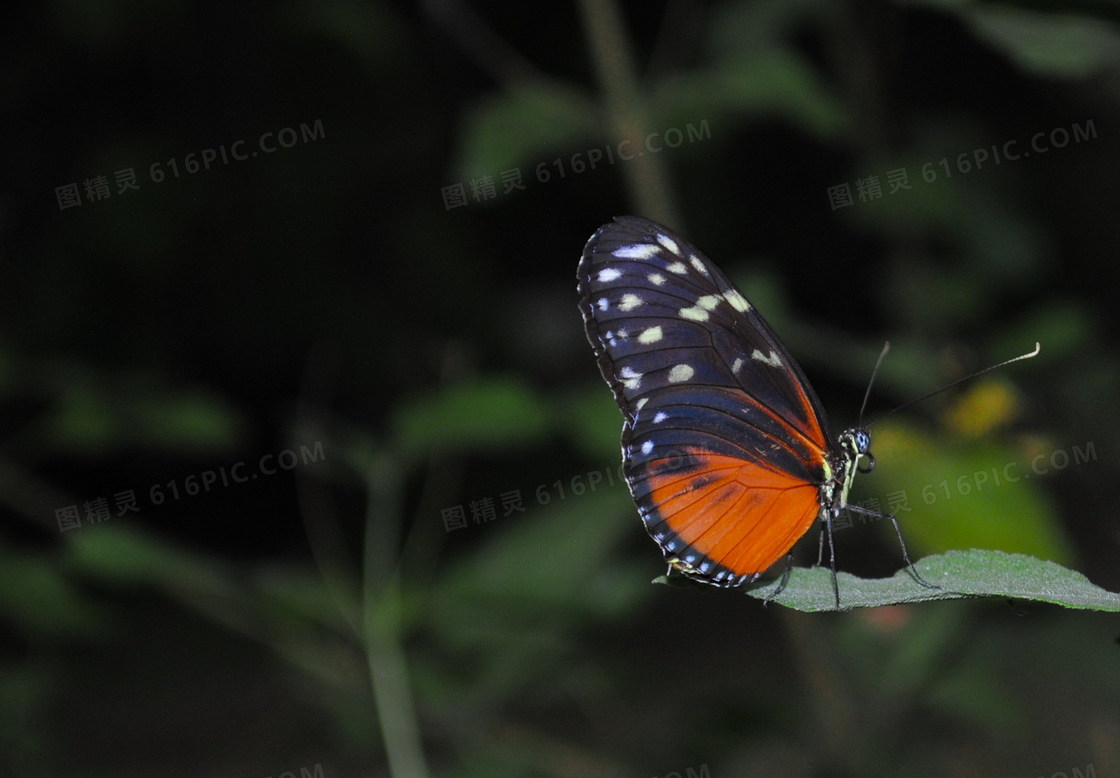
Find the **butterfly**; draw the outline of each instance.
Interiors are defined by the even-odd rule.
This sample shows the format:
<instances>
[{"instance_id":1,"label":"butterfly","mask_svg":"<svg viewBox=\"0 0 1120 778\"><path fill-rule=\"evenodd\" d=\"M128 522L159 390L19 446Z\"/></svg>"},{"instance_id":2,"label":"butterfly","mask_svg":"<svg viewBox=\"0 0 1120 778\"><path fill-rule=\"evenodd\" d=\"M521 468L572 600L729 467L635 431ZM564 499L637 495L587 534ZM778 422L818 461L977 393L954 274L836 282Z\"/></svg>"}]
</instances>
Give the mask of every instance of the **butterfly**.
<instances>
[{"instance_id":1,"label":"butterfly","mask_svg":"<svg viewBox=\"0 0 1120 778\"><path fill-rule=\"evenodd\" d=\"M623 473L647 531L659 545L670 568L694 580L721 587L741 587L756 581L818 522L829 539L835 601L840 609L831 526L844 509L890 518L898 530L894 517L846 503L856 472L868 472L874 467L869 430L853 426L833 439L825 410L796 360L753 305L706 256L662 224L625 215L600 228L587 242L578 267L579 302L587 337L624 418L622 437ZM911 563L900 534L905 562Z\"/></svg>"}]
</instances>

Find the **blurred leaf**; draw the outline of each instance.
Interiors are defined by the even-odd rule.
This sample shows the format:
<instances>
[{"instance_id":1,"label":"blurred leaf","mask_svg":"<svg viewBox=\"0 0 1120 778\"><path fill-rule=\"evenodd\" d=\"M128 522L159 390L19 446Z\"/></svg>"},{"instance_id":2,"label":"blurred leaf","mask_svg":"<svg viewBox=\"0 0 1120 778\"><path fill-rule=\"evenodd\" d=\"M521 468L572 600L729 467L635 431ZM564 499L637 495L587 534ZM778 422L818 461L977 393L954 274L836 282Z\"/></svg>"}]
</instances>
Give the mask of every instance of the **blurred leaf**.
<instances>
[{"instance_id":1,"label":"blurred leaf","mask_svg":"<svg viewBox=\"0 0 1120 778\"><path fill-rule=\"evenodd\" d=\"M36 554L21 553L8 549L0 557L0 615L3 621L13 625L21 634L38 638L45 636L87 636L93 634L102 623L103 615L51 560Z\"/></svg>"},{"instance_id":2,"label":"blurred leaf","mask_svg":"<svg viewBox=\"0 0 1120 778\"><path fill-rule=\"evenodd\" d=\"M552 159L564 149L569 149L581 141L593 138L597 127L592 117L596 116L593 106L577 92L558 86L536 84L530 87L499 94L482 101L467 119L462 135L464 139L456 168L456 176L465 179L487 176L497 177L503 170L528 166L527 178L532 177L536 165Z\"/></svg>"},{"instance_id":3,"label":"blurred leaf","mask_svg":"<svg viewBox=\"0 0 1120 778\"><path fill-rule=\"evenodd\" d=\"M1068 608L1120 612L1120 594L1107 591L1094 585L1082 574L1051 562L1020 554L1011 554L1000 551L972 549L927 557L915 563L915 567L925 580L943 588L931 589L919 585L905 567L889 579L864 579L842 572L837 574L842 609L979 597L1000 597L1030 600L1060 605ZM799 611L816 612L835 609L831 570L826 567L792 568L786 588L772 601ZM775 583L747 590L750 596L764 600L776 587Z\"/></svg>"},{"instance_id":4,"label":"blurred leaf","mask_svg":"<svg viewBox=\"0 0 1120 778\"><path fill-rule=\"evenodd\" d=\"M447 639L459 644L469 635L481 634L487 643L495 638L484 626L487 621L554 620L565 617L615 616L629 608L645 586L627 587L626 578L610 564L620 538L635 529L629 495L621 482L610 486L600 481L593 492L586 488L586 479L580 479L581 493L567 491L561 498L554 485L541 486L541 496L526 494L526 502L534 502L547 495L548 503L508 524L474 554L451 567L442 586L447 590L438 605L433 605L441 616L441 630L451 625ZM578 587L558 586L558 582L578 573L581 582Z\"/></svg>"},{"instance_id":5,"label":"blurred leaf","mask_svg":"<svg viewBox=\"0 0 1120 778\"><path fill-rule=\"evenodd\" d=\"M666 80L655 90L653 104L661 115L669 113L694 122L727 116L744 117L781 117L810 134L825 138L835 137L848 123L846 113L806 60L793 52L774 50L744 59L737 58L718 63L712 69L700 70Z\"/></svg>"},{"instance_id":6,"label":"blurred leaf","mask_svg":"<svg viewBox=\"0 0 1120 778\"><path fill-rule=\"evenodd\" d=\"M619 618L631 612L649 592L640 573L617 558L618 539L640 527L632 517L633 509L626 488L617 482L612 488L601 484L580 494L568 490L562 499L552 486L541 486L550 495L547 504L501 527L485 524L479 531L491 530L493 534L482 546L450 567L425 610L440 644L458 655L452 675L439 671L425 681L446 700L518 694L520 685L544 678L553 686L557 666L573 667L574 632L590 623Z\"/></svg>"},{"instance_id":7,"label":"blurred leaf","mask_svg":"<svg viewBox=\"0 0 1120 778\"><path fill-rule=\"evenodd\" d=\"M983 665L985 672L978 673L973 648L983 637L970 616L983 611L964 607L961 602L945 602L921 605L897 605L859 611L851 618L819 622L815 628L827 636L829 662L837 661L837 671L845 677L850 688L859 689L859 697L887 707L917 700L929 705L931 687L939 691L934 711L948 720L965 718L976 732L1008 731L1021 722L1020 709L1009 697L1009 688L1005 679L990 673L991 664Z\"/></svg>"},{"instance_id":8,"label":"blurred leaf","mask_svg":"<svg viewBox=\"0 0 1120 778\"><path fill-rule=\"evenodd\" d=\"M936 682L923 685L925 698L932 707L977 731L986 731L993 737L1021 736L1030 716L1013 698L1008 677L992 672L992 668L1004 666L1008 649L1014 650L1015 633L979 629L967 619L962 623L960 609L950 607L947 612L957 623L955 655L941 657L941 665L926 665L923 670L952 664L952 672L939 672ZM964 651L959 650L963 645L968 648ZM1069 628L1069 620L1063 624Z\"/></svg>"},{"instance_id":9,"label":"blurred leaf","mask_svg":"<svg viewBox=\"0 0 1120 778\"><path fill-rule=\"evenodd\" d=\"M562 416L566 421L561 433L571 440L590 461L602 461L606 468L611 462L616 467L621 460L620 451L620 438L623 420L607 386L600 381L595 381L593 386L590 381L581 391L561 400L559 405Z\"/></svg>"},{"instance_id":10,"label":"blurred leaf","mask_svg":"<svg viewBox=\"0 0 1120 778\"><path fill-rule=\"evenodd\" d=\"M657 92L659 102L668 105L688 106L689 117L748 116L777 116L818 137L834 137L849 124L843 104L818 72L812 60L801 55L795 41L807 26L819 23L822 13L827 13L827 4L814 0L799 0L785 3L732 3L712 13L709 36L713 53L713 66L674 80Z\"/></svg>"},{"instance_id":11,"label":"blurred leaf","mask_svg":"<svg viewBox=\"0 0 1120 778\"><path fill-rule=\"evenodd\" d=\"M1042 341L1043 350L1040 358L1047 361L1064 358L1072 352L1076 352L1085 348L1095 328L1092 320L1083 305L1071 300L1056 299L1039 303L1039 307L1008 323L997 343L996 353L1012 353L1033 341Z\"/></svg>"},{"instance_id":12,"label":"blurred leaf","mask_svg":"<svg viewBox=\"0 0 1120 778\"><path fill-rule=\"evenodd\" d=\"M268 607L271 615L282 626L285 621L293 629L306 625L311 625L344 633L349 629L342 614L356 611L356 605L349 601L342 601L326 585L320 573L287 564L273 563L259 566L252 574L252 587L262 598L262 605Z\"/></svg>"},{"instance_id":13,"label":"blurred leaf","mask_svg":"<svg viewBox=\"0 0 1120 778\"><path fill-rule=\"evenodd\" d=\"M941 165L930 160L952 159L955 149L979 147L990 133L942 127L935 131L926 130L927 137L892 161L908 172L912 191L871 208L852 209L844 216L870 236L892 235L897 241L895 264L882 291L883 303L912 328L925 330L955 327L977 320L986 322L994 298L1016 289L1029 288L1046 265L1048 238L1040 226L1017 212L1007 201L1008 176L1003 172L981 171L970 178L945 178ZM934 182L923 181L921 170L939 176ZM925 244L931 234L937 236L937 248ZM874 167L854 172L876 172Z\"/></svg>"},{"instance_id":14,"label":"blurred leaf","mask_svg":"<svg viewBox=\"0 0 1120 778\"><path fill-rule=\"evenodd\" d=\"M906 606L897 606L902 610L898 633L893 629L879 630L878 634L868 635L868 624L852 620L845 620L849 627L845 649L854 666L858 666L864 675L860 682L870 689L876 689L892 696L921 695L935 669L943 666L946 657L953 655L967 634L969 624L961 618L961 612L951 606L932 606L922 611L920 617ZM889 615L887 610L879 611L865 611L864 615L880 614ZM865 661L856 663L861 655ZM873 653L868 650L873 647L878 648Z\"/></svg>"},{"instance_id":15,"label":"blurred leaf","mask_svg":"<svg viewBox=\"0 0 1120 778\"><path fill-rule=\"evenodd\" d=\"M48 447L66 451L76 451L86 453L104 451L121 445L126 432L119 424L119 411L110 398L104 396L92 387L85 385L75 385L59 394L57 404L51 417L43 422L44 436Z\"/></svg>"},{"instance_id":16,"label":"blurred leaf","mask_svg":"<svg viewBox=\"0 0 1120 778\"><path fill-rule=\"evenodd\" d=\"M70 572L120 586L147 587L157 590L219 624L257 640L312 676L348 689L365 683L365 667L348 639L352 634L340 615L341 609L319 575L279 565L264 567L243 576L229 564L181 548L123 524L110 524L69 534L65 561Z\"/></svg>"},{"instance_id":17,"label":"blurred leaf","mask_svg":"<svg viewBox=\"0 0 1120 778\"><path fill-rule=\"evenodd\" d=\"M126 446L142 449L178 452L226 450L236 444L242 433L241 417L222 398L201 389L185 390L168 386L149 375L112 375L79 365L49 365L46 379L47 389L54 397L54 411L42 422L40 439L48 442L43 445L69 453L104 453Z\"/></svg>"},{"instance_id":18,"label":"blurred leaf","mask_svg":"<svg viewBox=\"0 0 1120 778\"><path fill-rule=\"evenodd\" d=\"M829 3L818 0L789 0L782 3L733 3L714 7L709 15L711 19L709 36L714 49L721 57L740 57L749 56L762 50L781 46L802 31L805 25L817 22L822 13L828 13Z\"/></svg>"},{"instance_id":19,"label":"blurred leaf","mask_svg":"<svg viewBox=\"0 0 1120 778\"><path fill-rule=\"evenodd\" d=\"M301 36L321 35L336 47L346 51L356 60L365 64L371 73L389 69L395 60L402 60L407 33L404 22L398 17L390 5L382 3L363 3L356 0L331 0L327 2L308 3L290 2L282 7L282 15L289 24L294 35Z\"/></svg>"},{"instance_id":20,"label":"blurred leaf","mask_svg":"<svg viewBox=\"0 0 1120 778\"><path fill-rule=\"evenodd\" d=\"M1067 562L1074 557L1069 542L1044 494L1036 484L1040 474L1033 471L1031 462L1037 452L992 445L962 447L949 441L933 441L909 427L894 421L876 426L873 449L881 464L872 476L856 480L856 495L873 494L879 509L893 511L899 518L913 551L927 552L966 547L996 548ZM888 523L882 522L884 532L894 535Z\"/></svg>"},{"instance_id":21,"label":"blurred leaf","mask_svg":"<svg viewBox=\"0 0 1120 778\"><path fill-rule=\"evenodd\" d=\"M489 378L445 387L423 398L403 401L395 416L396 441L402 451L413 456L425 454L434 449L441 450L461 448L479 451L484 449L520 446L541 440L549 426L550 410L546 402L523 381L513 378Z\"/></svg>"},{"instance_id":22,"label":"blurred leaf","mask_svg":"<svg viewBox=\"0 0 1120 778\"><path fill-rule=\"evenodd\" d=\"M984 4L965 9L963 16L982 37L1001 49L1025 68L1044 75L1074 78L1086 77L1103 68L1120 62L1120 34L1107 22L1086 16L1039 12L1015 7Z\"/></svg>"},{"instance_id":23,"label":"blurred leaf","mask_svg":"<svg viewBox=\"0 0 1120 778\"><path fill-rule=\"evenodd\" d=\"M111 523L67 534L66 561L73 571L110 583L121 585L157 585L175 589L217 591L229 589L225 573L215 560L185 551L135 528L122 523Z\"/></svg>"},{"instance_id":24,"label":"blurred leaf","mask_svg":"<svg viewBox=\"0 0 1120 778\"><path fill-rule=\"evenodd\" d=\"M221 400L204 392L171 392L161 395L143 395L132 398L127 413L133 442L180 451L230 447L239 437L239 420L235 412Z\"/></svg>"}]
</instances>

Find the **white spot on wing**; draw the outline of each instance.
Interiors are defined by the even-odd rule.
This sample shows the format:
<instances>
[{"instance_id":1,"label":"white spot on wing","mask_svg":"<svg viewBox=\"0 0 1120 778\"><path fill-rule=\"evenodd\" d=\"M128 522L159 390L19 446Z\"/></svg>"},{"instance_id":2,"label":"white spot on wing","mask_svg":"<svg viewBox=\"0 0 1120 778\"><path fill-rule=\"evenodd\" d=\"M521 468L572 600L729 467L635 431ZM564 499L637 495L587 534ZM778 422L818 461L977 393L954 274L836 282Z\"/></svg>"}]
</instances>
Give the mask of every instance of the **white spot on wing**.
<instances>
[{"instance_id":1,"label":"white spot on wing","mask_svg":"<svg viewBox=\"0 0 1120 778\"><path fill-rule=\"evenodd\" d=\"M641 447L641 451L643 455L649 455L652 451L654 447L654 442L651 440L646 440Z\"/></svg>"},{"instance_id":2,"label":"white spot on wing","mask_svg":"<svg viewBox=\"0 0 1120 778\"><path fill-rule=\"evenodd\" d=\"M694 376L695 372L694 368L687 364L678 364L671 368L668 375L668 381L671 383L678 383L690 380Z\"/></svg>"},{"instance_id":3,"label":"white spot on wing","mask_svg":"<svg viewBox=\"0 0 1120 778\"><path fill-rule=\"evenodd\" d=\"M622 275L621 271L616 268L603 268L598 275L598 281L603 282L610 282L618 279Z\"/></svg>"},{"instance_id":4,"label":"white spot on wing","mask_svg":"<svg viewBox=\"0 0 1120 778\"><path fill-rule=\"evenodd\" d=\"M647 259L658 254L661 250L660 246L650 243L634 244L621 247L612 252L613 256L626 259Z\"/></svg>"},{"instance_id":5,"label":"white spot on wing","mask_svg":"<svg viewBox=\"0 0 1120 778\"><path fill-rule=\"evenodd\" d=\"M653 423L656 424L663 422L668 416L664 411L660 411L655 414L653 419Z\"/></svg>"},{"instance_id":6,"label":"white spot on wing","mask_svg":"<svg viewBox=\"0 0 1120 778\"><path fill-rule=\"evenodd\" d=\"M636 371L627 366L621 369L619 373L619 377L625 388L632 391L636 390L640 387L641 379L643 374Z\"/></svg>"},{"instance_id":7,"label":"white spot on wing","mask_svg":"<svg viewBox=\"0 0 1120 778\"><path fill-rule=\"evenodd\" d=\"M657 234L656 239L661 245L674 254L680 256L680 250L676 242L666 235L661 234Z\"/></svg>"},{"instance_id":8,"label":"white spot on wing","mask_svg":"<svg viewBox=\"0 0 1120 778\"><path fill-rule=\"evenodd\" d=\"M736 290L732 289L724 292L724 297L733 308L740 312L747 312L750 308L750 303Z\"/></svg>"},{"instance_id":9,"label":"white spot on wing","mask_svg":"<svg viewBox=\"0 0 1120 778\"><path fill-rule=\"evenodd\" d=\"M756 349L751 354L752 359L759 361L771 367L777 368L782 366L782 362L778 354L772 350L768 356L763 355L760 350Z\"/></svg>"},{"instance_id":10,"label":"white spot on wing","mask_svg":"<svg viewBox=\"0 0 1120 778\"><path fill-rule=\"evenodd\" d=\"M652 283L657 286L661 286L665 284L666 280L664 276L659 273L650 273L647 278Z\"/></svg>"},{"instance_id":11,"label":"white spot on wing","mask_svg":"<svg viewBox=\"0 0 1120 778\"><path fill-rule=\"evenodd\" d=\"M702 261L697 255L694 254L690 256L689 260L692 265L697 271L706 276L709 275L709 271Z\"/></svg>"},{"instance_id":12,"label":"white spot on wing","mask_svg":"<svg viewBox=\"0 0 1120 778\"><path fill-rule=\"evenodd\" d=\"M617 347L620 340L626 340L629 336L627 329L619 329L616 333L616 331L609 330L605 333L605 337L609 345L613 347Z\"/></svg>"},{"instance_id":13,"label":"white spot on wing","mask_svg":"<svg viewBox=\"0 0 1120 778\"><path fill-rule=\"evenodd\" d=\"M597 306L600 311L606 312L609 308L609 302L608 298L604 297L597 300Z\"/></svg>"},{"instance_id":14,"label":"white spot on wing","mask_svg":"<svg viewBox=\"0 0 1120 778\"><path fill-rule=\"evenodd\" d=\"M687 268L684 263L680 262L675 262L667 266L668 271L679 275L683 275L687 274Z\"/></svg>"},{"instance_id":15,"label":"white spot on wing","mask_svg":"<svg viewBox=\"0 0 1120 778\"><path fill-rule=\"evenodd\" d=\"M707 321L710 317L708 312L698 305L681 309L678 315L687 320L701 322Z\"/></svg>"},{"instance_id":16,"label":"white spot on wing","mask_svg":"<svg viewBox=\"0 0 1120 778\"><path fill-rule=\"evenodd\" d=\"M642 397L636 402L635 407L635 411L640 411L648 401L650 399L647 397Z\"/></svg>"},{"instance_id":17,"label":"white spot on wing","mask_svg":"<svg viewBox=\"0 0 1120 778\"><path fill-rule=\"evenodd\" d=\"M663 336L662 328L659 326L655 326L644 330L638 338L639 343L647 345L660 341Z\"/></svg>"},{"instance_id":18,"label":"white spot on wing","mask_svg":"<svg viewBox=\"0 0 1120 778\"><path fill-rule=\"evenodd\" d=\"M632 293L628 293L623 295L618 306L621 311L626 312L630 311L642 305L644 301L637 295Z\"/></svg>"},{"instance_id":19,"label":"white spot on wing","mask_svg":"<svg viewBox=\"0 0 1120 778\"><path fill-rule=\"evenodd\" d=\"M734 361L732 365L732 373L738 373L742 366L744 361L741 357L737 357Z\"/></svg>"},{"instance_id":20,"label":"white spot on wing","mask_svg":"<svg viewBox=\"0 0 1120 778\"><path fill-rule=\"evenodd\" d=\"M708 312L714 310L722 299L720 295L711 294L703 296L697 299L697 305L682 309L679 312L680 316L688 320L701 322L709 320L709 316Z\"/></svg>"}]
</instances>

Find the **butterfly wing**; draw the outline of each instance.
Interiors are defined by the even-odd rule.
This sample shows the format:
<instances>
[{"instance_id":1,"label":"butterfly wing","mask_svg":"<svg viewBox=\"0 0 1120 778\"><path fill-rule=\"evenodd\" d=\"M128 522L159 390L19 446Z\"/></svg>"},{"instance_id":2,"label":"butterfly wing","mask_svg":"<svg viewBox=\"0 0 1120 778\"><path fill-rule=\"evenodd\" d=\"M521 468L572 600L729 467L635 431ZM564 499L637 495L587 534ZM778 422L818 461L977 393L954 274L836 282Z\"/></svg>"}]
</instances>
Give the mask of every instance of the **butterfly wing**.
<instances>
[{"instance_id":1,"label":"butterfly wing","mask_svg":"<svg viewBox=\"0 0 1120 778\"><path fill-rule=\"evenodd\" d=\"M663 226L637 217L619 217L597 231L587 243L578 270L580 302L586 330L602 373L624 415L622 449L627 482L648 532L659 544L668 561L690 577L721 586L737 586L757 579L810 528L820 512L820 486L830 478L829 428L821 405L797 363L752 305L701 252Z\"/></svg>"}]
</instances>

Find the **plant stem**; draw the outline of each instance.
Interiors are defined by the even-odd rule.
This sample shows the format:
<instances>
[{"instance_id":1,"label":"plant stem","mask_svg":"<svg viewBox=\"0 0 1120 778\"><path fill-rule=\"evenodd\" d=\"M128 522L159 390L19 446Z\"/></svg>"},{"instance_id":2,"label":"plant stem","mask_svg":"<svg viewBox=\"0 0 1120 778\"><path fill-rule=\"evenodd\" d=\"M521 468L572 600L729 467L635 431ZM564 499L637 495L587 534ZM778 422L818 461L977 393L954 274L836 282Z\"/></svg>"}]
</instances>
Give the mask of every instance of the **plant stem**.
<instances>
[{"instance_id":1,"label":"plant stem","mask_svg":"<svg viewBox=\"0 0 1120 778\"><path fill-rule=\"evenodd\" d=\"M679 229L683 226L668 183L668 176L658 154L645 152L644 143L651 131L643 91L637 78L632 47L616 0L581 0L580 4L585 31L602 90L602 97L613 137L620 145L628 140L633 156L622 167L631 201L639 214L670 224Z\"/></svg>"},{"instance_id":2,"label":"plant stem","mask_svg":"<svg viewBox=\"0 0 1120 778\"><path fill-rule=\"evenodd\" d=\"M373 695L391 775L397 778L427 778L429 773L424 756L417 713L408 677L407 664L402 644L404 606L400 586L400 570L395 568L400 510L400 479L396 464L388 455L375 457L369 480L363 559L365 645Z\"/></svg>"}]
</instances>

